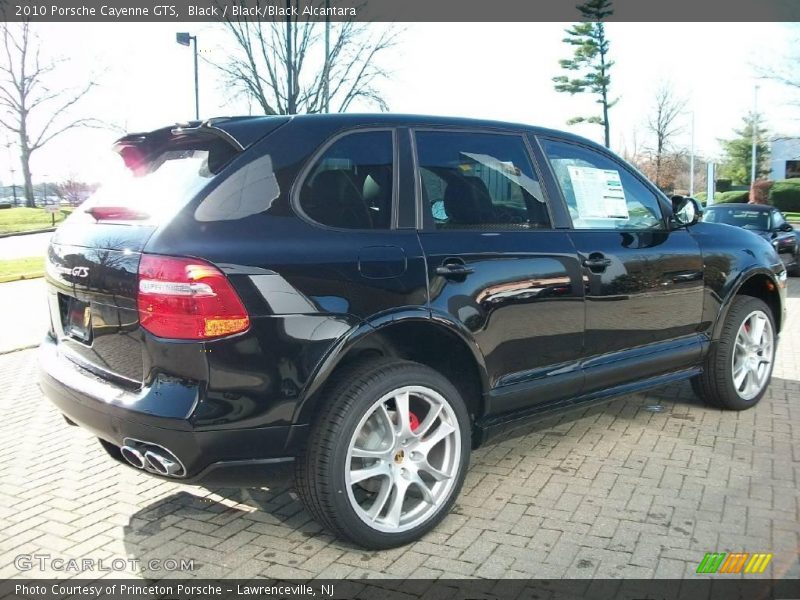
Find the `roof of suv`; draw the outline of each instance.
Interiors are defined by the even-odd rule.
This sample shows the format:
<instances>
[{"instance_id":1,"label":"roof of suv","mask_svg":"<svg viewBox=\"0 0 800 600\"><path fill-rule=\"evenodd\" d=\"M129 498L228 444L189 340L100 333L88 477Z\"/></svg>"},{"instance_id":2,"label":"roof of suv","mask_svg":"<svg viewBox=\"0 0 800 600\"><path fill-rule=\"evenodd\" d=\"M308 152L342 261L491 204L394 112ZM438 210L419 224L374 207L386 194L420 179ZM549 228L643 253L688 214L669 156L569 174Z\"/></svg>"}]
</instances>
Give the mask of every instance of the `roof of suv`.
<instances>
[{"instance_id":1,"label":"roof of suv","mask_svg":"<svg viewBox=\"0 0 800 600\"><path fill-rule=\"evenodd\" d=\"M317 114L295 115L218 117L200 121L193 121L172 126L183 128L210 127L224 131L238 142L243 147L247 147L283 123L293 121L311 126L315 123L330 125L332 121L344 127L376 125L389 127L406 126L445 126L452 127L524 130L534 134L544 135L553 134L597 147L601 147L597 143L580 136L561 131L528 125L494 120L422 115L385 113L332 113L328 114Z\"/></svg>"}]
</instances>

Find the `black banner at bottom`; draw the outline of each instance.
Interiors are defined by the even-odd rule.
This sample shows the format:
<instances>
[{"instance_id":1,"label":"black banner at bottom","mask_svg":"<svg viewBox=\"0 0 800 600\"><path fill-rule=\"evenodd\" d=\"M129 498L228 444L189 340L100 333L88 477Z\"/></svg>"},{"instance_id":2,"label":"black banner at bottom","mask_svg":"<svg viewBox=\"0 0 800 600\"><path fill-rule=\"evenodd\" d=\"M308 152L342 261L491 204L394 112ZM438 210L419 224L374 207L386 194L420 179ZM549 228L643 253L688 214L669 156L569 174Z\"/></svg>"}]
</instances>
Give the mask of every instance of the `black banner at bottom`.
<instances>
[{"instance_id":1,"label":"black banner at bottom","mask_svg":"<svg viewBox=\"0 0 800 600\"><path fill-rule=\"evenodd\" d=\"M317 580L236 580L164 579L159 581L127 579L83 579L55 580L17 579L0 581L0 599L12 598L38 600L86 600L98 598L116 600L215 600L297 599L334 600L563 600L584 598L602 600L781 600L800 599L800 580L737 579L720 577L677 580L610 580L606 579L530 580L427 580L423 579Z\"/></svg>"}]
</instances>

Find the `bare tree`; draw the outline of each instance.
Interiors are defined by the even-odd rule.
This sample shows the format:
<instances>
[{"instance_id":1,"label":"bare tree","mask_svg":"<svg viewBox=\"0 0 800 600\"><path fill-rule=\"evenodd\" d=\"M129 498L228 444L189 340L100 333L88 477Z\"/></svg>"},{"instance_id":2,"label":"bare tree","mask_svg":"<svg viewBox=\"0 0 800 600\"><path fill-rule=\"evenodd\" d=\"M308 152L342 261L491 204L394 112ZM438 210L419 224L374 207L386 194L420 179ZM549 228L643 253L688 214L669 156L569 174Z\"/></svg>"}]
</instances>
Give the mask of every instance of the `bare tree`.
<instances>
[{"instance_id":1,"label":"bare tree","mask_svg":"<svg viewBox=\"0 0 800 600\"><path fill-rule=\"evenodd\" d=\"M800 52L798 48L800 44L800 24L791 24L798 34L784 47L791 48L790 52L779 57L764 61L750 63L758 77L774 81L789 89L792 96L792 104L800 105L800 74L797 69L797 65L800 60Z\"/></svg>"},{"instance_id":2,"label":"bare tree","mask_svg":"<svg viewBox=\"0 0 800 600\"><path fill-rule=\"evenodd\" d=\"M27 21L15 27L9 23L1 23L4 59L0 61L0 125L11 131L18 140L21 166L24 179L24 192L27 207L34 207L34 196L30 162L32 154L63 133L73 128L93 124L91 119L69 119L69 112L96 84L92 81L75 90L52 89L45 81L65 60L58 60L47 62L40 60L40 46Z\"/></svg>"},{"instance_id":3,"label":"bare tree","mask_svg":"<svg viewBox=\"0 0 800 600\"><path fill-rule=\"evenodd\" d=\"M661 175L664 169L667 154L671 149L673 137L683 131L684 125L680 122L680 118L686 107L687 100L676 96L671 85L666 82L661 84L655 95L652 111L646 122L647 129L654 137L655 144L651 151L654 165L654 179L657 186L662 187Z\"/></svg>"},{"instance_id":4,"label":"bare tree","mask_svg":"<svg viewBox=\"0 0 800 600\"><path fill-rule=\"evenodd\" d=\"M398 31L389 27L376 32L373 25L348 21L330 23L329 59L326 64L322 41L325 24L295 15L284 20L262 21L227 20L224 26L235 41L236 51L221 63L211 63L223 72L226 84L238 95L244 95L257 104L265 114L283 114L332 112L345 112L355 100L364 100L383 110L389 109L376 85L389 74L379 65L378 57L397 42Z\"/></svg>"}]
</instances>

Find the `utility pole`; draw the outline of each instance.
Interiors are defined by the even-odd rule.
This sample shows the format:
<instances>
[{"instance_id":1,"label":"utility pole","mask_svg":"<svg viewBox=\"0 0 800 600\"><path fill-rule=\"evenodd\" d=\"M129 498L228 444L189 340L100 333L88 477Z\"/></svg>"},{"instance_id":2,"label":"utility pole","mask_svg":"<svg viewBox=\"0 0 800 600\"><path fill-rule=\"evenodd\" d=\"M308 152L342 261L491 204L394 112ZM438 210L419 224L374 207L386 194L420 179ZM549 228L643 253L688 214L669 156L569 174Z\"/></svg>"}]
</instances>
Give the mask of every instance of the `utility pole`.
<instances>
[{"instance_id":1,"label":"utility pole","mask_svg":"<svg viewBox=\"0 0 800 600\"><path fill-rule=\"evenodd\" d=\"M689 196L694 197L694 187L695 165L695 114L692 110L691 121L691 139L690 162L689 187Z\"/></svg>"},{"instance_id":2,"label":"utility pole","mask_svg":"<svg viewBox=\"0 0 800 600\"><path fill-rule=\"evenodd\" d=\"M753 107L752 130L751 166L751 188L756 179L756 165L757 153L758 131L758 126L757 103L759 86L757 83L754 88L754 103Z\"/></svg>"},{"instance_id":3,"label":"utility pole","mask_svg":"<svg viewBox=\"0 0 800 600\"><path fill-rule=\"evenodd\" d=\"M287 73L287 110L288 114L296 114L295 95L295 87L293 62L294 64L292 32L291 9L291 0L286 0L287 15L286 20Z\"/></svg>"},{"instance_id":4,"label":"utility pole","mask_svg":"<svg viewBox=\"0 0 800 600\"><path fill-rule=\"evenodd\" d=\"M330 73L329 75L330 63L330 25L331 27L329 12L330 0L325 0L325 13L326 17L325 24L325 32L324 39L325 51L324 74L324 113L330 113L329 83Z\"/></svg>"}]
</instances>

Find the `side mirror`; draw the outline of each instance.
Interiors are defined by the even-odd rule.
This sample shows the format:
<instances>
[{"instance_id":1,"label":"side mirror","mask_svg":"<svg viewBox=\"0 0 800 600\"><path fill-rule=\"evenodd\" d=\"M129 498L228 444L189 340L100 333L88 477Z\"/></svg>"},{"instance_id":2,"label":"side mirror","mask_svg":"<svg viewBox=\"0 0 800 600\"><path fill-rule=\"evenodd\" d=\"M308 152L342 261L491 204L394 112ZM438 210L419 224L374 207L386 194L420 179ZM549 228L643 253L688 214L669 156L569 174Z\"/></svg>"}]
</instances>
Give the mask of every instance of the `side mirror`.
<instances>
[{"instance_id":1,"label":"side mirror","mask_svg":"<svg viewBox=\"0 0 800 600\"><path fill-rule=\"evenodd\" d=\"M790 232L794 230L793 226L787 222L784 222L778 229L783 232Z\"/></svg>"},{"instance_id":2,"label":"side mirror","mask_svg":"<svg viewBox=\"0 0 800 600\"><path fill-rule=\"evenodd\" d=\"M680 227L684 227L692 225L698 222L702 214L702 210L700 205L694 198L682 196L674 196L671 198L672 202L673 214L672 221L675 226Z\"/></svg>"}]
</instances>

